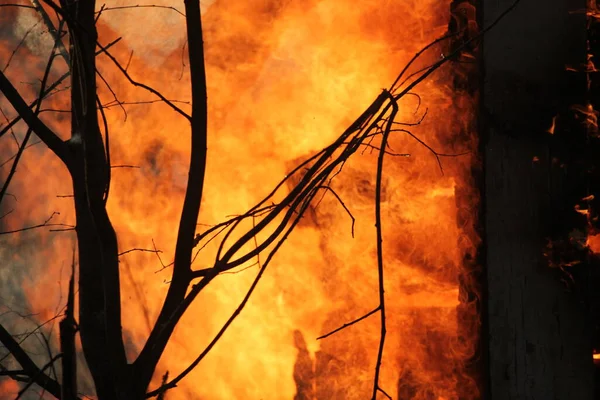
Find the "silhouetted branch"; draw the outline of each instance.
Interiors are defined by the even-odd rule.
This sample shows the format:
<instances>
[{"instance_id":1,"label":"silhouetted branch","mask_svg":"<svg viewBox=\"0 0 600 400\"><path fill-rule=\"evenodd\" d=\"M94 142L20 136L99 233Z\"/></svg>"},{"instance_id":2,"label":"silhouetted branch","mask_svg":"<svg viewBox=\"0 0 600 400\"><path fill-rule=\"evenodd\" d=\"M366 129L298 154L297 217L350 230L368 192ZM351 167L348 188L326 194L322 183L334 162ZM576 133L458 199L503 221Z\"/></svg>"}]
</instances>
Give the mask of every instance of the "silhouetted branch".
<instances>
[{"instance_id":1,"label":"silhouetted branch","mask_svg":"<svg viewBox=\"0 0 600 400\"><path fill-rule=\"evenodd\" d=\"M2 167L10 162L16 158L17 154L15 154L13 155L1 163L0 162L0 167ZM31 143L30 143L26 146L25 146L24 150L26 150L43 142L39 140L38 141ZM10 193L7 192L3 195L7 196L11 194Z\"/></svg>"},{"instance_id":2,"label":"silhouetted branch","mask_svg":"<svg viewBox=\"0 0 600 400\"><path fill-rule=\"evenodd\" d=\"M99 76L104 83L106 87L110 92L113 96L114 100L113 99L115 105L119 106L123 112L124 114L124 121L128 120L127 119L127 112L123 106L121 101L118 98L116 94L108 82L103 76L100 72L99 70L96 70L97 75ZM102 103L98 100L98 105L99 111L103 109Z\"/></svg>"},{"instance_id":3,"label":"silhouetted branch","mask_svg":"<svg viewBox=\"0 0 600 400\"><path fill-rule=\"evenodd\" d=\"M61 399L60 387L59 383L48 376L39 368L37 366L25 352L20 345L0 323L0 341L26 372L27 377L53 395L58 399ZM56 360L50 360L53 362Z\"/></svg>"},{"instance_id":4,"label":"silhouetted branch","mask_svg":"<svg viewBox=\"0 0 600 400\"><path fill-rule=\"evenodd\" d=\"M49 324L53 322L60 317L61 309L56 315L41 323L36 322L33 318L38 314L23 314L11 309L10 308L8 312L13 313L22 318L27 319L36 324L36 326L33 330L27 331L20 333L13 333L12 336L13 338L18 339L17 344L21 345L28 339L35 334L40 332L42 328ZM0 362L4 361L11 354L9 353L4 356L5 357L0 358Z\"/></svg>"},{"instance_id":5,"label":"silhouetted branch","mask_svg":"<svg viewBox=\"0 0 600 400\"><path fill-rule=\"evenodd\" d=\"M0 205L2 202L5 194L9 186L16 171L20 159L23 153L26 148L32 132L32 128L29 127L21 144L19 147L10 171L0 191ZM55 41L51 52L42 78L39 98L41 98L45 90L55 56L55 52L58 46L58 41ZM34 115L37 119L39 113L42 101L39 101L35 107Z\"/></svg>"},{"instance_id":6,"label":"silhouetted branch","mask_svg":"<svg viewBox=\"0 0 600 400\"><path fill-rule=\"evenodd\" d=\"M54 216L60 214L57 212L53 212L51 216L45 221L43 223L18 229L6 231L0 231L0 235L14 234L15 233L46 227L65 227L70 229L74 228L72 226L65 224L61 224L49 223L50 221Z\"/></svg>"},{"instance_id":7,"label":"silhouetted branch","mask_svg":"<svg viewBox=\"0 0 600 400\"><path fill-rule=\"evenodd\" d=\"M97 56L106 52L106 50L107 50L112 47L122 39L121 37L116 38L116 39L109 43L100 50L96 52L96 56Z\"/></svg>"},{"instance_id":8,"label":"silhouetted branch","mask_svg":"<svg viewBox=\"0 0 600 400\"><path fill-rule=\"evenodd\" d=\"M33 108L43 99L49 96L52 92L55 89L68 77L70 76L70 73L65 73L46 89L40 97L28 105L29 108ZM12 129L12 127L24 118L20 115L18 115L4 127L0 131L0 138L6 133Z\"/></svg>"},{"instance_id":9,"label":"silhouetted branch","mask_svg":"<svg viewBox=\"0 0 600 400\"><path fill-rule=\"evenodd\" d=\"M379 301L379 309L381 320L381 328L379 348L376 362L372 400L376 400L378 390L385 393L379 386L379 380L380 370L384 349L386 334L386 318L385 297L384 276L383 253L383 241L381 211L381 202L382 182L385 152L380 150L377 163L375 201L375 218L376 236L377 258L378 281ZM395 98L388 92L392 108L391 113L387 121L386 128L382 135L381 144L381 148L385 150L391 129L395 118L398 112L399 108Z\"/></svg>"},{"instance_id":10,"label":"silhouetted branch","mask_svg":"<svg viewBox=\"0 0 600 400\"><path fill-rule=\"evenodd\" d=\"M185 14L178 10L177 8L169 6L153 5L141 5L137 4L139 5L118 6L112 7L105 7L103 6L100 11L96 13L99 14L105 11L111 11L129 9L147 8L164 9L171 10L179 14L185 18Z\"/></svg>"},{"instance_id":11,"label":"silhouetted branch","mask_svg":"<svg viewBox=\"0 0 600 400\"><path fill-rule=\"evenodd\" d=\"M127 250L118 254L120 256L133 252L145 252L155 253L159 253L163 252L161 250L153 249L136 248L132 248L132 249Z\"/></svg>"},{"instance_id":12,"label":"silhouetted branch","mask_svg":"<svg viewBox=\"0 0 600 400\"><path fill-rule=\"evenodd\" d=\"M351 235L353 239L355 237L354 236L355 219L351 212L338 194L329 186L322 185L317 188L318 189L323 189L328 191L332 193L337 200L349 216L351 219Z\"/></svg>"},{"instance_id":13,"label":"silhouetted branch","mask_svg":"<svg viewBox=\"0 0 600 400\"><path fill-rule=\"evenodd\" d=\"M43 390L47 390L53 394L50 390L48 390L47 386L44 386L39 383L40 377L43 381L47 375L45 375L44 371L49 368L60 358L62 358L62 354L60 353L53 357L43 366L39 370L35 375L29 375L26 385L19 390L18 394L15 398L15 400L21 399L21 398L33 384L38 384ZM61 395L57 398L62 399L66 399ZM73 399L77 399L75 396Z\"/></svg>"},{"instance_id":14,"label":"silhouetted branch","mask_svg":"<svg viewBox=\"0 0 600 400\"><path fill-rule=\"evenodd\" d=\"M111 172L110 143L109 125L102 104L98 95L96 95L96 101L103 124L104 130L104 137L105 143L104 143L106 162L109 168L106 169L106 181L104 194L103 199L105 206L108 200L109 192L110 194Z\"/></svg>"},{"instance_id":15,"label":"silhouetted branch","mask_svg":"<svg viewBox=\"0 0 600 400\"><path fill-rule=\"evenodd\" d=\"M169 375L168 371L166 371L161 380L162 385L165 385L168 381L168 375ZM163 391L158 395L157 400L165 400L165 395L166 391Z\"/></svg>"},{"instance_id":16,"label":"silhouetted branch","mask_svg":"<svg viewBox=\"0 0 600 400\"><path fill-rule=\"evenodd\" d=\"M66 164L70 161L66 151L66 146L64 142L37 117L8 79L3 72L0 72L0 90L5 96L19 115L44 143Z\"/></svg>"},{"instance_id":17,"label":"silhouetted branch","mask_svg":"<svg viewBox=\"0 0 600 400\"><path fill-rule=\"evenodd\" d=\"M49 33L52 37L54 41L56 47L57 47L67 66L71 64L70 57L68 51L61 38L61 33L63 24L62 20L59 24L58 30L54 25L51 19L39 1L40 0L31 0L37 12L41 17Z\"/></svg>"},{"instance_id":18,"label":"silhouetted branch","mask_svg":"<svg viewBox=\"0 0 600 400\"><path fill-rule=\"evenodd\" d=\"M135 101L131 102L123 101L118 102L113 101L103 104L103 107L108 109L114 107L118 106L119 107L127 105L145 105L149 104L162 103L163 101L159 99L160 100L155 100ZM188 101L178 100L169 99L170 102L190 105L192 103Z\"/></svg>"},{"instance_id":19,"label":"silhouetted branch","mask_svg":"<svg viewBox=\"0 0 600 400\"><path fill-rule=\"evenodd\" d=\"M49 360L53 359L54 357L50 343L47 337L43 332L39 332L36 336L39 338L41 338L45 349ZM52 378L58 381L58 377L54 363L50 363L50 367L52 374Z\"/></svg>"},{"instance_id":20,"label":"silhouetted branch","mask_svg":"<svg viewBox=\"0 0 600 400\"><path fill-rule=\"evenodd\" d=\"M103 46L99 43L96 43L101 50L117 67L131 84L137 87L143 88L160 98L163 102L169 106L178 113L183 116L188 120L191 121L192 117L186 113L169 100L157 90L147 85L137 81L132 78L127 71L118 61L114 56L108 52L108 47Z\"/></svg>"},{"instance_id":21,"label":"silhouetted branch","mask_svg":"<svg viewBox=\"0 0 600 400\"><path fill-rule=\"evenodd\" d=\"M27 373L25 370L10 370L6 369L5 370L3 366L0 366L0 376L8 376L16 380L18 379L18 380L22 381L26 379Z\"/></svg>"},{"instance_id":22,"label":"silhouetted branch","mask_svg":"<svg viewBox=\"0 0 600 400\"><path fill-rule=\"evenodd\" d=\"M176 387L179 382L193 370L210 351L241 312L247 303L270 262L281 246L286 240L300 220L304 210L296 215L295 219L268 255L264 263L240 304L208 345L192 363L174 379L155 390L147 393L146 398L157 396L172 388ZM193 301L203 288L215 277L210 275L204 278L199 284L194 285L185 300L177 311L182 315L187 308ZM314 191L312 197L317 193ZM308 207L309 202L304 206Z\"/></svg>"},{"instance_id":23,"label":"silhouetted branch","mask_svg":"<svg viewBox=\"0 0 600 400\"><path fill-rule=\"evenodd\" d=\"M154 241L154 239L152 239L153 249L153 253L155 253L162 267L162 268L158 271L155 272L159 272L167 268L172 265L173 265L173 262L169 263L170 264L165 264L160 256L161 251L158 250Z\"/></svg>"},{"instance_id":24,"label":"silhouetted branch","mask_svg":"<svg viewBox=\"0 0 600 400\"><path fill-rule=\"evenodd\" d=\"M332 178L338 174L348 158L357 151L374 130L378 130L379 123L388 113L392 122L398 109L395 98L385 90L360 117L332 144L299 165L289 174L262 200L245 214L230 221L227 225L228 232L221 241L214 267L193 272L194 277L202 277L201 281L193 286L185 300L177 309L176 318L182 315L200 291L219 274L229 270L246 262L267 248L270 244L275 243L265 262L243 300L206 349L179 375L166 385L147 394L151 397L173 387L198 364L224 333L243 308L271 259L301 219L315 197L322 190L331 191L329 184ZM283 185L294 174L302 174L300 180L281 202L272 206L252 228L242 235L226 251L224 247L227 239L243 220L259 211L263 214L265 205ZM257 235L280 215L281 219L267 237L257 244ZM231 257L250 240L255 240L255 249L232 261ZM379 196L376 200L381 201L381 174L384 151L380 151ZM380 305L377 309L385 319L383 288L381 288ZM382 142L382 147L386 147L387 139L392 125L389 121ZM380 274L383 283L382 260ZM385 332L385 322L382 322L383 330ZM381 239L380 229L377 237ZM379 212L379 225L381 225Z\"/></svg>"},{"instance_id":25,"label":"silhouetted branch","mask_svg":"<svg viewBox=\"0 0 600 400\"><path fill-rule=\"evenodd\" d=\"M64 316L59 324L60 340L60 344L62 355L62 375L61 394L63 400L75 400L77 397L77 371L76 354L75 337L77 329L77 325L74 314L74 308L75 304L74 300L75 290L74 286L75 274L75 250L73 250L72 266L71 276L69 281L67 302Z\"/></svg>"},{"instance_id":26,"label":"silhouetted branch","mask_svg":"<svg viewBox=\"0 0 600 400\"><path fill-rule=\"evenodd\" d=\"M39 23L39 21L35 23L24 33L24 34L20 41L19 42L15 47L8 58L8 59L5 65L2 69L2 72L6 71L10 65L10 64L20 48L22 47L30 33L31 33Z\"/></svg>"},{"instance_id":27,"label":"silhouetted branch","mask_svg":"<svg viewBox=\"0 0 600 400\"><path fill-rule=\"evenodd\" d=\"M53 83L44 91L43 95L28 105L30 109L39 103L43 98L47 98L64 80L70 76L70 72L66 72ZM13 119L10 123L0 130L0 138L13 127L24 118L20 114ZM107 49L111 47L122 38L118 38L104 47ZM177 103L175 102L187 103L187 102L172 100L168 101ZM101 50L96 52L96 55L100 55L103 51ZM52 110L57 112L59 111L66 112L66 110ZM71 112L70 110L67 112Z\"/></svg>"},{"instance_id":28,"label":"silhouetted branch","mask_svg":"<svg viewBox=\"0 0 600 400\"><path fill-rule=\"evenodd\" d=\"M157 322L146 343L133 365L135 375L144 382L150 382L154 369L181 315L177 311L185 297L192 278L191 273L192 252L195 246L195 231L202 200L206 168L208 111L206 78L202 24L199 1L184 1L190 67L190 75L192 106L191 117L186 114L163 97L166 103L189 119L191 131L191 147L188 179L179 224L175 249L172 279L164 302L158 317Z\"/></svg>"},{"instance_id":29,"label":"silhouetted branch","mask_svg":"<svg viewBox=\"0 0 600 400\"><path fill-rule=\"evenodd\" d=\"M385 391L383 389L379 387L377 387L377 390L380 392L390 400L392 400L392 397Z\"/></svg>"},{"instance_id":30,"label":"silhouetted branch","mask_svg":"<svg viewBox=\"0 0 600 400\"><path fill-rule=\"evenodd\" d=\"M4 4L0 4L0 8L3 7L14 7L23 8L34 9L36 8L30 5L29 5L14 3L8 3Z\"/></svg>"},{"instance_id":31,"label":"silhouetted branch","mask_svg":"<svg viewBox=\"0 0 600 400\"><path fill-rule=\"evenodd\" d=\"M110 168L130 168L137 169L141 168L140 166L132 165L111 165Z\"/></svg>"},{"instance_id":32,"label":"silhouetted branch","mask_svg":"<svg viewBox=\"0 0 600 400\"><path fill-rule=\"evenodd\" d=\"M374 309L360 317L350 322L346 323L340 327L337 328L332 331L317 338L317 340L321 340L326 338L334 334L355 324L365 319L379 311L379 306Z\"/></svg>"}]
</instances>

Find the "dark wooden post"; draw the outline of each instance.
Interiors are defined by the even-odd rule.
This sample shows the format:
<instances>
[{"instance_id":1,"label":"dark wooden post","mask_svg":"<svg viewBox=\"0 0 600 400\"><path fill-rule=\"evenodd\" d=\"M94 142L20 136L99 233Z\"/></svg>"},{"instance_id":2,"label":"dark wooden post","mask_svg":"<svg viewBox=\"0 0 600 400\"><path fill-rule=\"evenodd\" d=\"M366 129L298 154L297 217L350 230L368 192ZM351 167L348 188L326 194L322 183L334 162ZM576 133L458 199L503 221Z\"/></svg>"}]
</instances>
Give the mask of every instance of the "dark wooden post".
<instances>
[{"instance_id":1,"label":"dark wooden post","mask_svg":"<svg viewBox=\"0 0 600 400\"><path fill-rule=\"evenodd\" d=\"M514 399L570 399L593 400L594 386L590 325L586 308L580 300L567 290L543 255L546 242L556 229L560 210L568 196L568 175L552 161L551 136L547 132L554 116L575 96L584 92L586 87L569 84L564 67L585 59L585 15L571 12L585 9L585 0L555 0L544 2L522 0L518 7L485 37L483 45L484 79L482 97L485 184L484 195L488 317L489 323L489 394L493 400ZM481 1L484 27L494 20L513 0Z\"/></svg>"}]
</instances>

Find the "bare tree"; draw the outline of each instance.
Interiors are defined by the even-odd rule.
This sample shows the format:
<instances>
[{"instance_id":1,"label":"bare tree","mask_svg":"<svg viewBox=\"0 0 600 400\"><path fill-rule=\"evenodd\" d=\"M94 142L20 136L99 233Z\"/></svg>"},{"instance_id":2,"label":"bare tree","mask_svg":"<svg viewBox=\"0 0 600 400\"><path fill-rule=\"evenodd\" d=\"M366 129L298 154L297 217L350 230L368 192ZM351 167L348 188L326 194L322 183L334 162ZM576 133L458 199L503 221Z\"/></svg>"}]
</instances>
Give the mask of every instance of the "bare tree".
<instances>
[{"instance_id":1,"label":"bare tree","mask_svg":"<svg viewBox=\"0 0 600 400\"><path fill-rule=\"evenodd\" d=\"M163 395L199 364L243 309L273 257L300 221L308 207L327 193L333 196L353 221L353 215L330 184L349 158L362 148L378 151L374 214L376 231L379 284L379 302L375 309L325 336L329 335L375 314L380 315L381 333L372 394L374 400L380 393L390 398L378 382L386 331L381 215L380 204L384 157L398 155L387 147L388 136L394 132L411 135L408 124L397 122L398 103L421 82L475 41L478 37L465 38L460 46L427 68L408 75L408 68L423 52L417 54L388 90L384 90L366 110L331 144L298 165L261 201L244 213L197 233L197 224L202 199L207 156L207 92L200 5L198 0L186 0L184 9L191 90L191 112L184 111L177 102L168 99L155 89L135 80L111 52L114 43L99 43L96 25L99 14L94 1L61 0L57 4L53 0L32 1L32 5L6 4L1 6L34 8L55 41L35 101L28 104L4 72L0 71L0 91L19 115L0 130L0 136L5 136L20 119L29 127L0 191L0 202L4 199L21 156L34 136L38 137L65 166L72 180L77 248L67 302L60 326L60 354L51 357L48 365L39 367L24 350L18 340L0 325L0 340L21 367L17 370L3 370L2 374L27 383L22 392L34 384L56 397L69 400L78 398L75 336L80 337L84 357L99 400L139 399ZM181 211L169 288L161 309L144 346L135 360L129 363L122 329L118 238L106 207L111 182L110 131L98 93L98 79L104 80L96 66L96 58L101 55L111 60L131 84L146 89L188 122L190 129L190 157L186 189ZM161 387L148 391L156 367L179 321L194 300L218 275L244 264L262 255L257 275L242 301L213 339L186 368L170 379L164 377ZM42 101L64 81L70 82L71 136L65 140L40 117ZM199 269L193 265L198 251L215 238L220 242L213 266ZM61 58L68 67L66 72L50 82L56 58ZM62 358L62 377L53 376L48 371L58 358ZM74 316L75 292L79 309L78 318ZM52 226L49 221L26 229ZM448 38L444 37L428 46L423 51ZM444 155L431 150L437 160ZM253 221L248 229L244 221Z\"/></svg>"}]
</instances>

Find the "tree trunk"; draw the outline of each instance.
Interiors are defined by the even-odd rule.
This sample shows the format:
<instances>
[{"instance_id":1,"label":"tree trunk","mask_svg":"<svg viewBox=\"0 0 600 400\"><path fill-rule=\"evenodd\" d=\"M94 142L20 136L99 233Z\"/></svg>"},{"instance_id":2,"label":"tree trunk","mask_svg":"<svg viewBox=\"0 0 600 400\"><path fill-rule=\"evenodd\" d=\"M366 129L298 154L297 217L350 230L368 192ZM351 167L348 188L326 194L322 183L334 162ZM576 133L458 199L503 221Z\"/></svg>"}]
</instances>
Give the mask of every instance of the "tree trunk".
<instances>
[{"instance_id":1,"label":"tree trunk","mask_svg":"<svg viewBox=\"0 0 600 400\"><path fill-rule=\"evenodd\" d=\"M93 379L99 399L123 400L136 398L132 387L121 331L121 312L117 237L105 208L105 195L109 182L109 166L102 136L98 122L97 108L95 51L97 39L94 16L95 2L77 2L61 0L62 12L69 28L71 47L70 51L72 84L71 97L72 133L69 141L70 159L67 165L72 178L75 207L79 262L79 325L83 352Z\"/></svg>"}]
</instances>

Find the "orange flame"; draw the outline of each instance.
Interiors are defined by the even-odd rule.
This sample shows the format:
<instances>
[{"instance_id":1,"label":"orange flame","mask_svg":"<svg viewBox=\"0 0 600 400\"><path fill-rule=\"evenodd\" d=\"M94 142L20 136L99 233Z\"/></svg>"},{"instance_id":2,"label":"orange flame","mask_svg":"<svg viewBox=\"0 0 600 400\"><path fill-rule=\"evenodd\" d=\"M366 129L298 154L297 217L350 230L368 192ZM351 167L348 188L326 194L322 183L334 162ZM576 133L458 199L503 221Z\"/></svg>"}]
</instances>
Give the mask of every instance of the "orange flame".
<instances>
[{"instance_id":1,"label":"orange flame","mask_svg":"<svg viewBox=\"0 0 600 400\"><path fill-rule=\"evenodd\" d=\"M600 234L596 234L594 235L590 235L587 237L587 241L586 243L588 247L593 253L600 254Z\"/></svg>"},{"instance_id":2,"label":"orange flame","mask_svg":"<svg viewBox=\"0 0 600 400\"><path fill-rule=\"evenodd\" d=\"M20 390L19 386L17 382L9 378L4 378L0 383L0 400L13 400Z\"/></svg>"}]
</instances>

